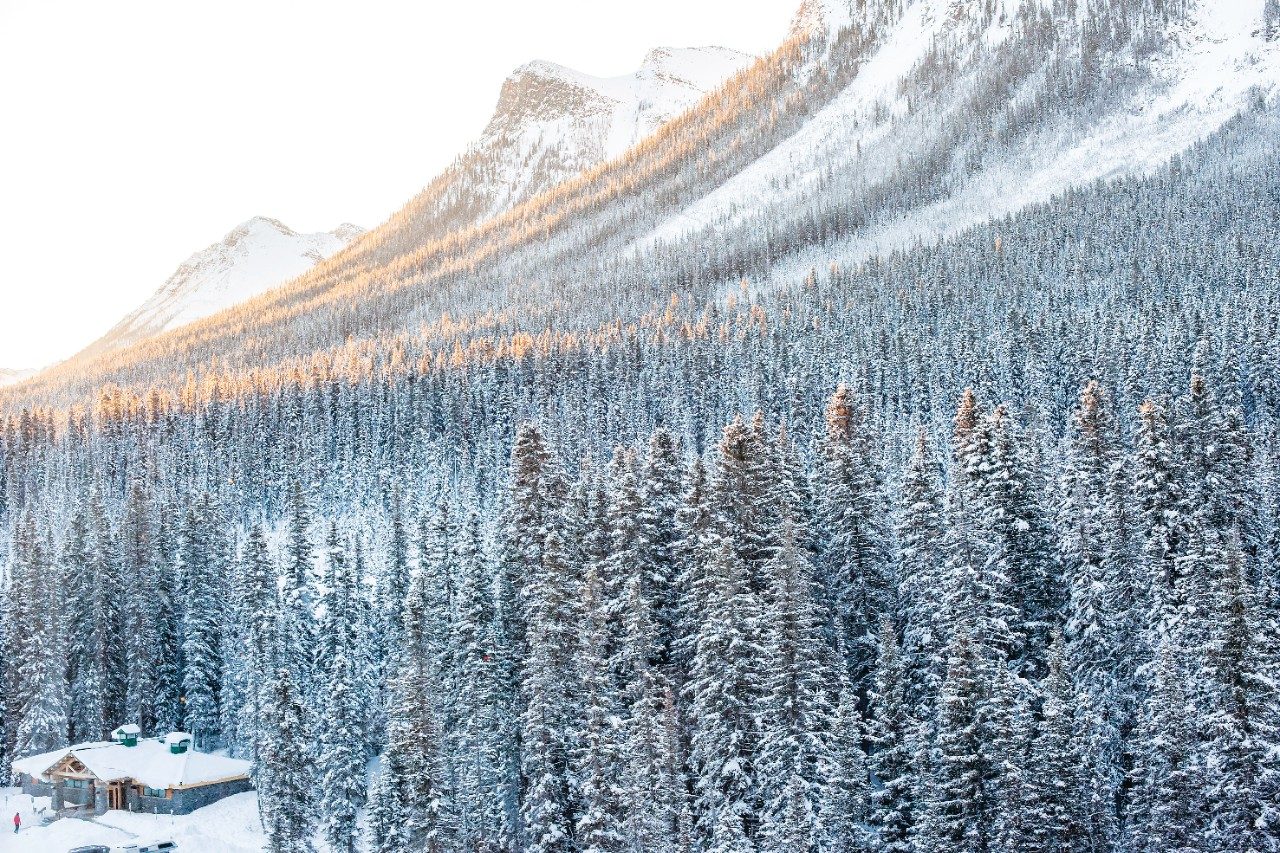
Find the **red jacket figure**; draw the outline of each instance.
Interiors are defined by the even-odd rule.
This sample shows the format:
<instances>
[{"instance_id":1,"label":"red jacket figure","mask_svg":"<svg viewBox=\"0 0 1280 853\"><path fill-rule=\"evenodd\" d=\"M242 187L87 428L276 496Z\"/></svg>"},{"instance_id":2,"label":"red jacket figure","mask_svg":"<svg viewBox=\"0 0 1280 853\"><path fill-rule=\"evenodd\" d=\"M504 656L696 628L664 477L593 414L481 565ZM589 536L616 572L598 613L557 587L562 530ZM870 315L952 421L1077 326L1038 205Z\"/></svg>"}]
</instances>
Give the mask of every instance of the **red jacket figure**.
<instances>
[{"instance_id":1,"label":"red jacket figure","mask_svg":"<svg viewBox=\"0 0 1280 853\"><path fill-rule=\"evenodd\" d=\"M13 820L15 834L19 832L21 825L21 820L20 813L15 813Z\"/></svg>"}]
</instances>

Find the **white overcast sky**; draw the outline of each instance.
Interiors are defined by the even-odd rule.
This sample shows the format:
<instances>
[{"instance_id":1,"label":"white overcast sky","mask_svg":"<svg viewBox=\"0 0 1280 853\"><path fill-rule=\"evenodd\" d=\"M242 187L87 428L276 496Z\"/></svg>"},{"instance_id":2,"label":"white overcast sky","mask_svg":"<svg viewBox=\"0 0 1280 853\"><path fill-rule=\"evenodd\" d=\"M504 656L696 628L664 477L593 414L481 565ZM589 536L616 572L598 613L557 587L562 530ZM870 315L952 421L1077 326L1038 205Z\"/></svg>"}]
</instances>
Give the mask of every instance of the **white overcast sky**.
<instances>
[{"instance_id":1,"label":"white overcast sky","mask_svg":"<svg viewBox=\"0 0 1280 853\"><path fill-rule=\"evenodd\" d=\"M164 2L77 0L0 0L0 367L37 367L73 354L157 289L184 259L255 214L276 217L298 231L329 230L343 221L374 227L418 190L484 128L508 72L530 59L547 59L599 76L633 72L650 47L716 44L760 54L780 42L799 0L416 0L308 0L168 0Z\"/></svg>"}]
</instances>

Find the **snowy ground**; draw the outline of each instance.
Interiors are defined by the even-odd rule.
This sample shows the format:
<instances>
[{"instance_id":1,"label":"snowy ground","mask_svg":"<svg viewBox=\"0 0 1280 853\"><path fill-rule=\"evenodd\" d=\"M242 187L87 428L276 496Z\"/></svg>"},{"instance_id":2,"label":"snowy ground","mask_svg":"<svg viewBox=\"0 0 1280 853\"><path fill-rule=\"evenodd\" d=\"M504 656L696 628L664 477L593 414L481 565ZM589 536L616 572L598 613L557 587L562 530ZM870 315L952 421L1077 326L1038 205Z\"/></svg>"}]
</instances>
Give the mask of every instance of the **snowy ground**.
<instances>
[{"instance_id":1,"label":"snowy ground","mask_svg":"<svg viewBox=\"0 0 1280 853\"><path fill-rule=\"evenodd\" d=\"M4 822L0 836L0 853L61 853L77 846L91 844L121 845L163 840L175 840L181 853L258 853L264 849L265 841L258 819L256 794L251 792L232 796L185 816L151 815L112 811L100 818L89 820L63 819L44 827L39 826L35 810L48 807L48 798L31 799L15 788L0 788L0 807ZM22 813L24 828L17 835L12 832L12 817L15 812Z\"/></svg>"}]
</instances>

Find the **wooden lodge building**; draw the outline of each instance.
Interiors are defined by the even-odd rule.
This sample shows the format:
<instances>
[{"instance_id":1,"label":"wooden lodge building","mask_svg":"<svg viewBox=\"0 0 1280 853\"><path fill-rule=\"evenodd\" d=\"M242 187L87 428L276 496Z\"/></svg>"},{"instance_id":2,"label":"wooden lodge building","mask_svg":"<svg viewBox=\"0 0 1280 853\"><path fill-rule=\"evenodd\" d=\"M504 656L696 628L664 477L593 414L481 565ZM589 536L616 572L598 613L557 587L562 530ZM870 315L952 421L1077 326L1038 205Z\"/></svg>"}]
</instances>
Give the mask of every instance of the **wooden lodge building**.
<instances>
[{"instance_id":1,"label":"wooden lodge building","mask_svg":"<svg viewBox=\"0 0 1280 853\"><path fill-rule=\"evenodd\" d=\"M83 743L13 761L24 794L51 797L54 813L84 810L100 815L111 809L164 814L185 814L230 795L251 790L251 762L195 751L191 735L177 731L160 738L141 738L138 726L126 725L115 730L112 741Z\"/></svg>"}]
</instances>

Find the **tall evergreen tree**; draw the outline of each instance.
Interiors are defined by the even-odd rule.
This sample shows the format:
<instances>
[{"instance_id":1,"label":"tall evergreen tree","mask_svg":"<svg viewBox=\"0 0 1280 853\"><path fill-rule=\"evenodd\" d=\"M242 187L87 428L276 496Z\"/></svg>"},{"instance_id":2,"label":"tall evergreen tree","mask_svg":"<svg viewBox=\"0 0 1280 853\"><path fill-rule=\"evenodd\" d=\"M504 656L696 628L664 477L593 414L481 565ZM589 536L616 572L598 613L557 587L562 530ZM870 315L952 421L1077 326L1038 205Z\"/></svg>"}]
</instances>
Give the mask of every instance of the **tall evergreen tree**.
<instances>
[{"instance_id":1,"label":"tall evergreen tree","mask_svg":"<svg viewBox=\"0 0 1280 853\"><path fill-rule=\"evenodd\" d=\"M892 615L894 587L888 546L887 511L879 462L874 454L875 440L849 388L841 385L826 406L826 430L822 448L822 469L819 475L819 527L824 533L820 559L822 588L827 590L840 640L849 656L852 677L861 690L869 676L875 655L876 634L881 616Z\"/></svg>"},{"instance_id":2,"label":"tall evergreen tree","mask_svg":"<svg viewBox=\"0 0 1280 853\"><path fill-rule=\"evenodd\" d=\"M224 662L222 658L221 633L224 621L222 586L225 580L219 519L209 496L204 494L188 511L182 532L180 573L182 578L184 611L182 649L184 665L183 676L183 727L195 736L199 745L204 748L221 743L219 703Z\"/></svg>"}]
</instances>

